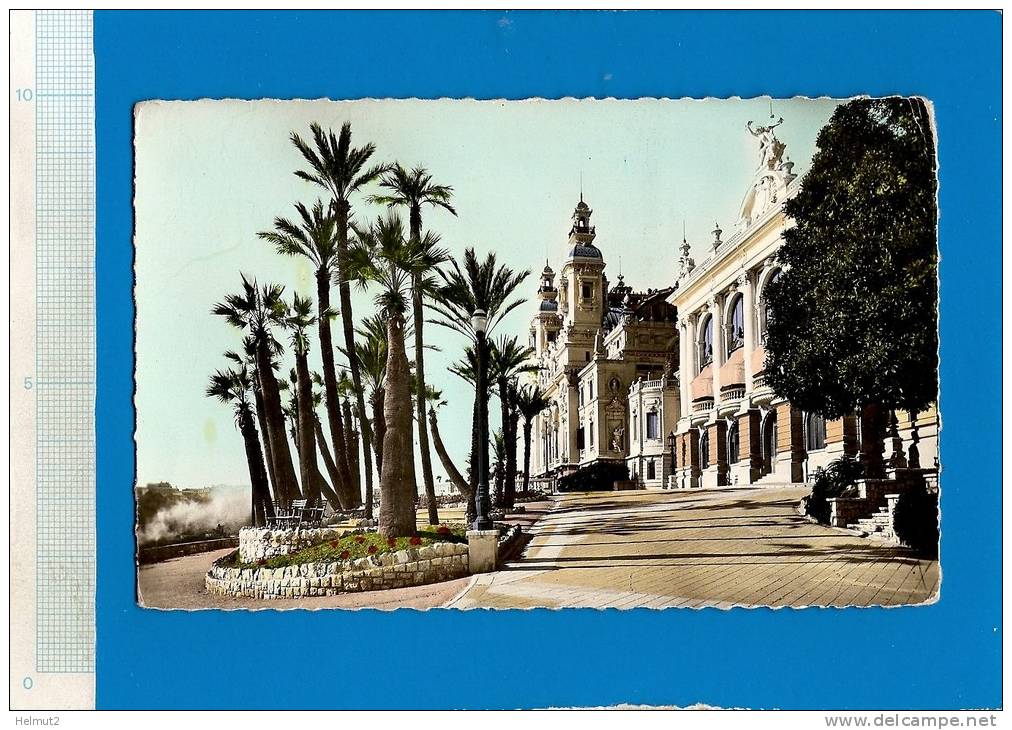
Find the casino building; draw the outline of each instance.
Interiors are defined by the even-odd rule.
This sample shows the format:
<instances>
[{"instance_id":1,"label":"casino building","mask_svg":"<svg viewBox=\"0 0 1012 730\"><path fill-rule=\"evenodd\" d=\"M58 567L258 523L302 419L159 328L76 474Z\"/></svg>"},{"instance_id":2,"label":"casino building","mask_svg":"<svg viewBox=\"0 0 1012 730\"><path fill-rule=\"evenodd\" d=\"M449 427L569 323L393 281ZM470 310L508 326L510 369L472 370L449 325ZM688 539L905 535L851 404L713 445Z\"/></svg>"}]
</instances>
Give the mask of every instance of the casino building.
<instances>
[{"instance_id":1,"label":"casino building","mask_svg":"<svg viewBox=\"0 0 1012 730\"><path fill-rule=\"evenodd\" d=\"M862 431L869 432L871 412L830 420L801 411L772 393L764 377L765 287L780 274L774 256L791 221L783 215L783 204L798 191L799 178L775 130L779 123L747 128L758 143L758 163L728 235L716 225L704 259L697 264L683 238L675 278L656 290L634 291L619 275L613 286L605 273L607 244L600 245L589 205L581 198L574 211L559 275L545 263L530 332L539 383L551 405L536 418L532 448L532 477L545 484L596 462L625 463L636 487L675 489L801 483L817 468L846 453L894 467L937 469L938 414L935 407L919 414L887 413L885 453L874 453L872 439L862 439Z\"/></svg>"}]
</instances>

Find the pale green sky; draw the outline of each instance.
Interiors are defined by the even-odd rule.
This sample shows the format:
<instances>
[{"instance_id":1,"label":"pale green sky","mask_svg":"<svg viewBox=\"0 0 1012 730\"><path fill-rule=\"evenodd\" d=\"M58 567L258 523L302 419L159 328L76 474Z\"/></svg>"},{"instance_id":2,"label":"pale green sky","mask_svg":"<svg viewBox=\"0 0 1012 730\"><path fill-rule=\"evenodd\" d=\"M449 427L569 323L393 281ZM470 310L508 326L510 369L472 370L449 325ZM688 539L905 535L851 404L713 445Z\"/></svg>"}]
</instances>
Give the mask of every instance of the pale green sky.
<instances>
[{"instance_id":1,"label":"pale green sky","mask_svg":"<svg viewBox=\"0 0 1012 730\"><path fill-rule=\"evenodd\" d=\"M323 191L291 174L304 164L287 137L293 129L307 137L311 120L336 129L349 119L356 147L370 141L377 145L376 161L427 166L437 182L453 186L458 218L441 211L424 210L424 226L441 234L444 245L458 257L466 246L495 251L502 263L532 272L525 291L533 299L503 324L525 342L538 278L547 256L558 272L581 177L611 281L622 267L626 282L638 290L671 285L684 222L698 262L716 220L729 232L757 163L756 142L745 130L746 121L768 121L769 100L696 100L482 102L478 101L231 102L215 101L154 103L140 107L136 131L137 466L139 483L166 480L184 487L249 483L243 447L229 408L203 396L209 373L225 364L222 351L237 348L242 335L208 312L214 303L240 287L239 271L316 297L309 262L279 256L255 234L270 227L275 215L294 216L293 201L312 202ZM429 324L426 339L442 349L426 355L426 377L449 401L440 414L441 432L459 468L464 468L473 392L446 368L462 354L462 338ZM774 102L774 112L786 120L777 130L798 173L806 172L818 133L838 101L796 99ZM384 212L359 197L353 211L359 220ZM354 294L356 317L372 312L371 294ZM317 351L310 366L319 369Z\"/></svg>"}]
</instances>

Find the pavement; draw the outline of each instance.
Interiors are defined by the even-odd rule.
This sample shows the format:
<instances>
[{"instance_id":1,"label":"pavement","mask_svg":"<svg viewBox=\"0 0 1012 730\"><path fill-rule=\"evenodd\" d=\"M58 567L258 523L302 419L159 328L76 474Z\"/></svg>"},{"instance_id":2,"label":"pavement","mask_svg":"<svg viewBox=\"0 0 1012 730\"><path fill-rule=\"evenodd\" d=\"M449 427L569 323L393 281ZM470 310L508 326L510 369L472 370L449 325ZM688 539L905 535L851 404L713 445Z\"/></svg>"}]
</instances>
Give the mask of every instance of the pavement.
<instances>
[{"instance_id":1,"label":"pavement","mask_svg":"<svg viewBox=\"0 0 1012 730\"><path fill-rule=\"evenodd\" d=\"M938 561L920 559L905 548L890 546L810 522L796 512L796 505L808 490L795 487L684 491L601 492L563 495L532 529L533 537L522 556L498 572L477 576L471 586L448 604L456 608L592 607L597 608L774 606L860 606L916 604L936 599L940 580Z\"/></svg>"},{"instance_id":2,"label":"pavement","mask_svg":"<svg viewBox=\"0 0 1012 730\"><path fill-rule=\"evenodd\" d=\"M212 562L230 550L193 555L138 568L138 589L141 605L163 609L417 608L555 608L568 607L629 608L767 606L859 606L916 604L936 600L940 581L939 563L914 556L913 552L812 523L797 513L796 504L808 491L794 486L757 489L605 492L560 495L550 502L526 504L526 513L509 516L530 534L530 541L520 556L496 572L420 587L290 600L261 600L208 595L203 579Z\"/></svg>"}]
</instances>

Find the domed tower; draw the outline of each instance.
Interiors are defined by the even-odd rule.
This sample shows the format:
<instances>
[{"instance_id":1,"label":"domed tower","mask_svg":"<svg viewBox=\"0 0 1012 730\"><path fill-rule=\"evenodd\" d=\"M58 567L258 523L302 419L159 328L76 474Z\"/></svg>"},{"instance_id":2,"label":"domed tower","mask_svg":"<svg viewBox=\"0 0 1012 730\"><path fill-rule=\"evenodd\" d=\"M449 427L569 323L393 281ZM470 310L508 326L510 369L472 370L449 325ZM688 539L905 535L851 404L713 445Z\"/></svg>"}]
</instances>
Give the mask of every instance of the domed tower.
<instances>
[{"instance_id":1,"label":"domed tower","mask_svg":"<svg viewBox=\"0 0 1012 730\"><path fill-rule=\"evenodd\" d=\"M535 349L536 354L539 358L556 340L561 326L558 301L559 292L554 283L554 272L547 262L541 276L541 283L537 293L538 305L538 310L531 324L531 333L532 339L530 346Z\"/></svg>"},{"instance_id":2,"label":"domed tower","mask_svg":"<svg viewBox=\"0 0 1012 730\"><path fill-rule=\"evenodd\" d=\"M606 296L604 274L605 265L601 252L594 243L596 236L595 228L591 224L592 209L584 202L582 194L572 216L572 226L569 233L568 252L562 270L563 287L560 293L563 315L566 325L595 329L601 326L605 307Z\"/></svg>"}]
</instances>

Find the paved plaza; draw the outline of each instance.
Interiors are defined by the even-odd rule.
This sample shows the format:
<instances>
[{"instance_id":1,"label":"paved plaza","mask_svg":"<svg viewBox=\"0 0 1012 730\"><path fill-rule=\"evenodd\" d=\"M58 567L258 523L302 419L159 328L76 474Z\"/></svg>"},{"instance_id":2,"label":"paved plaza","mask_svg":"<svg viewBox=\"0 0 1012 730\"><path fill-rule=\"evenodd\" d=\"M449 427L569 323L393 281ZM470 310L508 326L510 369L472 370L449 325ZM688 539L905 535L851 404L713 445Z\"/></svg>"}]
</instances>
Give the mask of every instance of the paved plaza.
<instances>
[{"instance_id":1,"label":"paved plaza","mask_svg":"<svg viewBox=\"0 0 1012 730\"><path fill-rule=\"evenodd\" d=\"M598 608L742 606L859 606L917 604L931 599L939 589L939 563L916 558L911 552L812 523L797 513L796 504L808 491L802 487L671 492L651 491L566 494L532 529L533 538L523 556L496 573L478 576L469 589L449 604L458 608L594 607Z\"/></svg>"}]
</instances>

